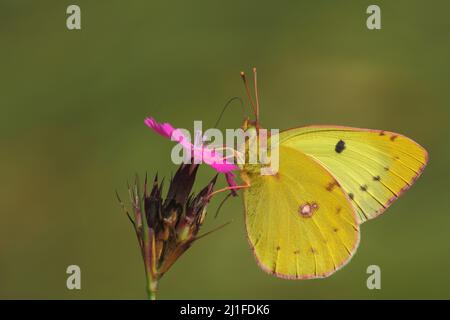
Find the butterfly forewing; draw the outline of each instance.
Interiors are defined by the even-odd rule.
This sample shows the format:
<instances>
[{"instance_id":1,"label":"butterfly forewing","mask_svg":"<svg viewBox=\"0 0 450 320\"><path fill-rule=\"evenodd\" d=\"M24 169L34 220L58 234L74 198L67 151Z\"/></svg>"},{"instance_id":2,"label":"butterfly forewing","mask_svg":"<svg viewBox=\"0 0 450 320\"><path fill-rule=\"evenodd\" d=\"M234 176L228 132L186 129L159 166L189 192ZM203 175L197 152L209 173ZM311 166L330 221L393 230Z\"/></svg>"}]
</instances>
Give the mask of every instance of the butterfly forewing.
<instances>
[{"instance_id":1,"label":"butterfly forewing","mask_svg":"<svg viewBox=\"0 0 450 320\"><path fill-rule=\"evenodd\" d=\"M311 126L284 131L280 135L280 141L281 145L293 148L306 154L324 166L337 180L349 197L358 213L358 218L360 223L373 218L380 214L407 189L413 184L423 170L428 160L428 155L425 149L407 137L391 132L376 130L360 129L348 127L324 126Z\"/></svg>"}]
</instances>

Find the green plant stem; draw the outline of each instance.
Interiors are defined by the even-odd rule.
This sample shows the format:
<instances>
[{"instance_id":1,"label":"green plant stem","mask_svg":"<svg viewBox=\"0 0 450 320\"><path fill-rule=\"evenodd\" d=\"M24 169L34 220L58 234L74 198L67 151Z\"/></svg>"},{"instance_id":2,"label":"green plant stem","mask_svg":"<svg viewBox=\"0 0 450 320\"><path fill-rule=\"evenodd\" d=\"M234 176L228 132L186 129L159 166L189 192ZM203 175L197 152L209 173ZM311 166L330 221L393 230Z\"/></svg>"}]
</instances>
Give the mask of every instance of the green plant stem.
<instances>
[{"instance_id":1,"label":"green plant stem","mask_svg":"<svg viewBox=\"0 0 450 320\"><path fill-rule=\"evenodd\" d=\"M154 240L153 231L150 231L147 219L145 214L142 214L144 206L144 198L141 198L139 193L138 182L136 182L136 188L135 192L136 198L136 202L139 206L139 212L141 216L142 220L143 240L143 256L145 268L146 278L147 282L146 289L149 300L156 300L156 294L158 286L158 281L157 277L153 273L154 262L153 242Z\"/></svg>"},{"instance_id":2,"label":"green plant stem","mask_svg":"<svg viewBox=\"0 0 450 320\"><path fill-rule=\"evenodd\" d=\"M147 283L146 287L147 295L149 300L156 300L156 295L158 287L158 280L152 272L151 270L151 266L146 264L145 266L145 270Z\"/></svg>"},{"instance_id":3,"label":"green plant stem","mask_svg":"<svg viewBox=\"0 0 450 320\"><path fill-rule=\"evenodd\" d=\"M148 277L147 285L147 289L148 299L151 300L156 300L156 295L158 287L158 281L156 280L152 280L151 277Z\"/></svg>"}]
</instances>

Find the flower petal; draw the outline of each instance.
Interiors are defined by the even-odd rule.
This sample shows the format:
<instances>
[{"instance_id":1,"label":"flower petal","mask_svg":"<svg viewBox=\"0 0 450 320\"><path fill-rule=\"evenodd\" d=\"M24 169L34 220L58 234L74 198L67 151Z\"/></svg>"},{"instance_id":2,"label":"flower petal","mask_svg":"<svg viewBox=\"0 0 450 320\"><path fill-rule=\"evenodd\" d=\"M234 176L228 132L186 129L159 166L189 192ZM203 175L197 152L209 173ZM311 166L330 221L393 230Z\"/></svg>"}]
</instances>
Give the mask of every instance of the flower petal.
<instances>
[{"instance_id":1,"label":"flower petal","mask_svg":"<svg viewBox=\"0 0 450 320\"><path fill-rule=\"evenodd\" d=\"M216 152L216 149L212 149L208 147L203 147L202 154L202 158L205 163L209 165L218 172L223 173L238 169L238 167L233 163L229 161L229 159L224 158L222 153L220 152Z\"/></svg>"},{"instance_id":2,"label":"flower petal","mask_svg":"<svg viewBox=\"0 0 450 320\"><path fill-rule=\"evenodd\" d=\"M147 126L160 135L170 139L175 129L168 123L159 123L155 121L153 117L147 117L144 122Z\"/></svg>"},{"instance_id":3,"label":"flower petal","mask_svg":"<svg viewBox=\"0 0 450 320\"><path fill-rule=\"evenodd\" d=\"M238 168L235 164L229 163L220 164L218 163L214 163L209 165L215 170L220 173L225 173L230 172L234 170L237 170Z\"/></svg>"},{"instance_id":4,"label":"flower petal","mask_svg":"<svg viewBox=\"0 0 450 320\"><path fill-rule=\"evenodd\" d=\"M227 182L229 186L233 187L237 186L237 183L236 183L234 174L232 172L228 172L226 173L225 174L225 175Z\"/></svg>"},{"instance_id":5,"label":"flower petal","mask_svg":"<svg viewBox=\"0 0 450 320\"><path fill-rule=\"evenodd\" d=\"M147 117L144 122L147 126L160 135L170 139L179 143L187 150L191 150L195 163L206 163L219 173L231 173L227 177L227 182L234 181L234 175L230 172L239 168L236 165L223 157L221 153L216 153L216 150L205 146L194 146L184 134L179 129L175 129L170 123L158 123L153 117Z\"/></svg>"},{"instance_id":6,"label":"flower petal","mask_svg":"<svg viewBox=\"0 0 450 320\"><path fill-rule=\"evenodd\" d=\"M237 183L236 183L234 174L230 171L225 173L225 177L227 182L230 187L234 187L237 186ZM231 193L233 196L237 196L237 194L236 190L233 190L232 188Z\"/></svg>"}]
</instances>

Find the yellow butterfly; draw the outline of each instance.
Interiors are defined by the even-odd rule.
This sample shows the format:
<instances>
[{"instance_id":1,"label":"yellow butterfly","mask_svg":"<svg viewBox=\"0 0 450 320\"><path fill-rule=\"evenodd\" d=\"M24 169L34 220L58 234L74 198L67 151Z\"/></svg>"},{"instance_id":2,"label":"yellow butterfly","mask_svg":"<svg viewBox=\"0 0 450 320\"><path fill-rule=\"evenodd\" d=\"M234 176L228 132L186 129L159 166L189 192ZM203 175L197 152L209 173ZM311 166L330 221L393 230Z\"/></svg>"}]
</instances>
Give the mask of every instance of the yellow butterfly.
<instances>
[{"instance_id":1,"label":"yellow butterfly","mask_svg":"<svg viewBox=\"0 0 450 320\"><path fill-rule=\"evenodd\" d=\"M404 192L415 182L422 172L428 161L428 153L424 148L409 138L393 132L337 126L320 125L303 127L282 131L279 135L279 169L275 175L261 175L261 165L244 164L241 168L241 178L246 184L244 190L245 219L249 242L260 267L267 272L282 278L293 279L307 279L327 277L345 265L351 258L357 249L360 238L360 224L381 214ZM245 74L241 73L249 99L254 110L256 121L244 121L243 130L259 130L259 106L256 76L256 69L253 69L255 90L255 104L246 81Z\"/></svg>"}]
</instances>

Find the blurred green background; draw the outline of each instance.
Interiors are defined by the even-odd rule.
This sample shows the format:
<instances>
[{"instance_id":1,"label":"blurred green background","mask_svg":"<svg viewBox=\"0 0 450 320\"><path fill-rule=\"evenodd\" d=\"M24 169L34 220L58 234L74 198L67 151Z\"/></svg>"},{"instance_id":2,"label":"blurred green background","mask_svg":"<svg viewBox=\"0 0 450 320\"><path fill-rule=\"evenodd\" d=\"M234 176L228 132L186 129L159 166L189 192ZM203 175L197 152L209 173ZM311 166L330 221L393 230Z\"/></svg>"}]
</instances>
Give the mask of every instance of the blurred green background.
<instances>
[{"instance_id":1,"label":"blurred green background","mask_svg":"<svg viewBox=\"0 0 450 320\"><path fill-rule=\"evenodd\" d=\"M233 224L196 243L161 280L159 298L251 299L370 298L450 298L450 218L449 193L450 42L449 1L375 1L382 9L382 30L370 31L366 28L366 9L373 1L190 1L35 1L1 0L0 5L0 141L1 145L0 224L0 298L126 298L145 299L145 275L134 232L115 199L114 190L126 196L126 180L146 171L168 176L178 168L169 160L172 143L152 133L143 124L143 118L149 115L191 130L194 120L203 120L205 126L212 126L226 101L233 96L245 97L238 71L258 66L262 124L269 128L282 128L311 124L336 124L390 130L405 134L425 146L430 151L430 163L416 185L381 217L362 226L362 240L357 254L345 268L326 280L288 281L269 276L257 267L246 240L241 199L233 199L224 206L218 219L212 218L219 201L212 202L203 232L233 218ZM82 31L69 31L66 27L66 7L78 3L82 12ZM82 271L82 291L66 289L66 266L78 264ZM380 265L382 273L382 289L370 291L366 286L366 267L372 264ZM239 127L243 119L237 104L226 113L220 125L222 129ZM203 166L197 180L196 191L211 178L213 171Z\"/></svg>"}]
</instances>

